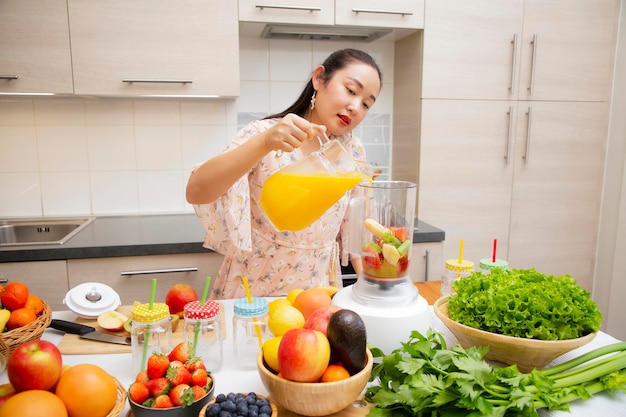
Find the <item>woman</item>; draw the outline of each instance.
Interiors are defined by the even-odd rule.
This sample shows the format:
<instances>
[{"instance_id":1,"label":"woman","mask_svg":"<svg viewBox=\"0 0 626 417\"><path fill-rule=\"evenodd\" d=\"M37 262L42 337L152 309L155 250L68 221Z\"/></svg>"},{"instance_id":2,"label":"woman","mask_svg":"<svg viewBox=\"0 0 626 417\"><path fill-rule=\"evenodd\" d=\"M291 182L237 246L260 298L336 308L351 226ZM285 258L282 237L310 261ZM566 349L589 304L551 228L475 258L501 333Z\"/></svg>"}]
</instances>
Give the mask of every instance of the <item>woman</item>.
<instances>
[{"instance_id":1,"label":"woman","mask_svg":"<svg viewBox=\"0 0 626 417\"><path fill-rule=\"evenodd\" d=\"M278 231L271 223L259 205L262 186L269 177L282 168L319 149L320 143L317 137L327 133L332 140L340 141L356 160L365 160L365 153L361 141L352 135L352 130L360 124L376 100L382 85L381 71L368 53L353 49L345 49L333 53L314 70L311 78L296 102L283 112L250 123L241 130L224 152L198 166L191 175L186 190L187 201L192 204L206 231L204 246L225 255L224 262L212 286L211 298L239 298L245 295L241 277L247 276L252 294L256 296L285 296L291 289L329 285L340 286L339 238L349 199L345 196L309 227L297 232ZM341 258L346 265L349 257L345 252Z\"/></svg>"}]
</instances>

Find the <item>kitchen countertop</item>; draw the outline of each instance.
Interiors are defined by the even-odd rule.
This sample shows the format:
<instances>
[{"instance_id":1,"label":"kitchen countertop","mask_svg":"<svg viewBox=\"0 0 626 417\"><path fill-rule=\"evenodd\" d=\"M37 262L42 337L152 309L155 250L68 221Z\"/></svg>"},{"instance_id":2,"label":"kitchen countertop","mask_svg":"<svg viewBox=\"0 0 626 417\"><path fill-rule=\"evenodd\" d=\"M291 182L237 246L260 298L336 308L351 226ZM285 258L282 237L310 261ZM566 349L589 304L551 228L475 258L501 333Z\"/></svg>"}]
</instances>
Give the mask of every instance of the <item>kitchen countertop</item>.
<instances>
[{"instance_id":1,"label":"kitchen countertop","mask_svg":"<svg viewBox=\"0 0 626 417\"><path fill-rule=\"evenodd\" d=\"M60 260L87 258L195 253L203 253L208 250L202 246L204 231L194 212L187 214L175 214L128 216L96 216L95 220L64 244L31 245L25 246L5 246L0 248L0 262L14 262ZM413 243L438 242L445 240L445 232L416 218L416 228Z\"/></svg>"}]
</instances>

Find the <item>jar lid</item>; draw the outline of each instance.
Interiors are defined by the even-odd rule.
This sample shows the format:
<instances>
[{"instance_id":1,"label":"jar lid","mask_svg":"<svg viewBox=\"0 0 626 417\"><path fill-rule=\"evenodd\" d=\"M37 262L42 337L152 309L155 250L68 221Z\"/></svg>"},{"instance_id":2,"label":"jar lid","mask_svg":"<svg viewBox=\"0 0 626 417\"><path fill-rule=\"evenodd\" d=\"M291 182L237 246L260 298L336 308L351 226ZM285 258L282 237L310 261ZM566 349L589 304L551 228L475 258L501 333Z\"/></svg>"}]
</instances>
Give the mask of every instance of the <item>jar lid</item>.
<instances>
[{"instance_id":1,"label":"jar lid","mask_svg":"<svg viewBox=\"0 0 626 417\"><path fill-rule=\"evenodd\" d=\"M210 300L205 301L204 305L201 305L201 301L197 300L186 303L184 307L184 314L185 318L196 320L201 320L210 319L216 317L219 313L220 309L219 305L216 301Z\"/></svg>"},{"instance_id":2,"label":"jar lid","mask_svg":"<svg viewBox=\"0 0 626 417\"><path fill-rule=\"evenodd\" d=\"M252 303L249 303L246 297L235 300L234 305L234 313L241 316L250 316L248 317L256 316L264 314L268 312L268 305L267 301L263 298L258 298L252 297Z\"/></svg>"},{"instance_id":3,"label":"jar lid","mask_svg":"<svg viewBox=\"0 0 626 417\"><path fill-rule=\"evenodd\" d=\"M496 259L495 262L490 259L485 258L480 260L480 267L481 269L490 270L496 268L507 269L508 267L508 262L504 260L500 259Z\"/></svg>"},{"instance_id":4,"label":"jar lid","mask_svg":"<svg viewBox=\"0 0 626 417\"><path fill-rule=\"evenodd\" d=\"M474 268L474 263L467 260L449 259L445 264L446 269L457 272L471 272Z\"/></svg>"},{"instance_id":5,"label":"jar lid","mask_svg":"<svg viewBox=\"0 0 626 417\"><path fill-rule=\"evenodd\" d=\"M95 282L88 282L79 285L68 291L63 301L69 309L80 317L89 319L94 318L103 313L109 311L114 310L121 305L120 297L117 292L110 287L104 284Z\"/></svg>"},{"instance_id":6,"label":"jar lid","mask_svg":"<svg viewBox=\"0 0 626 417\"><path fill-rule=\"evenodd\" d=\"M169 318L170 313L168 305L164 303L153 303L151 310L149 303L145 303L134 306L131 313L132 320L136 322L149 323L160 321Z\"/></svg>"}]
</instances>

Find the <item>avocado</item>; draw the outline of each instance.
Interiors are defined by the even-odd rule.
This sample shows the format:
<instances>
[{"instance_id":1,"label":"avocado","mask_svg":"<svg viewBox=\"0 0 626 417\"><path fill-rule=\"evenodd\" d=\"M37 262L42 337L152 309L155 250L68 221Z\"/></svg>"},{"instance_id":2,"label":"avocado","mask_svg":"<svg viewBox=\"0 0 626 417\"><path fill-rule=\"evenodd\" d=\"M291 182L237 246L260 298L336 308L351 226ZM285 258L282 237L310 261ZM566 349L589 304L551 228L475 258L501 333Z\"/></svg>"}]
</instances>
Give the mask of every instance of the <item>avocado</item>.
<instances>
[{"instance_id":1,"label":"avocado","mask_svg":"<svg viewBox=\"0 0 626 417\"><path fill-rule=\"evenodd\" d=\"M334 313L330 316L327 328L327 335L331 348L331 359L340 362L352 376L363 369L367 360L366 345L367 341L365 324L361 317L354 311L347 309L341 309Z\"/></svg>"}]
</instances>

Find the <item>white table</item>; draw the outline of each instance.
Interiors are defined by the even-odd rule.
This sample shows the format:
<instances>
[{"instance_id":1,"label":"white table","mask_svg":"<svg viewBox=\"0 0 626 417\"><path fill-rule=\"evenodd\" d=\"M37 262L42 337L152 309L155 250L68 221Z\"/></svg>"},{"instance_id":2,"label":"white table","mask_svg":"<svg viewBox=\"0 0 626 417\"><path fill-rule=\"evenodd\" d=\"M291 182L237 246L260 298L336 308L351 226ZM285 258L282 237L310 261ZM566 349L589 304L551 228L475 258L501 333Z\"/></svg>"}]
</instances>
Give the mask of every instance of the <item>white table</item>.
<instances>
[{"instance_id":1,"label":"white table","mask_svg":"<svg viewBox=\"0 0 626 417\"><path fill-rule=\"evenodd\" d=\"M219 371L213 373L216 384L215 394L233 392L254 392L264 395L268 394L259 377L256 370L244 371L236 369L232 346L232 320L233 300L220 300L224 305L224 309L227 314L225 320L227 337L224 343L224 359L222 367ZM615 399L607 393L602 393L587 401L579 401L571 404L571 413L563 412L554 412L550 413L540 410L540 416L561 417L588 417L595 414L604 417L626 417L626 394L618 393ZM135 378L131 368L131 354L63 355L63 363L71 365L86 363L90 363L98 365L117 378L123 386L128 387ZM583 353L594 348L618 341L605 333L601 332L592 342L555 360L555 363ZM47 329L42 338L58 345L64 334L53 329ZM434 327L445 335L448 343L454 343L455 339L443 325L433 316ZM76 319L76 315L69 311L53 312L53 318L57 318L72 321ZM0 376L0 383L6 383L8 379L5 371ZM126 417L129 408L127 404L119 417Z\"/></svg>"}]
</instances>

